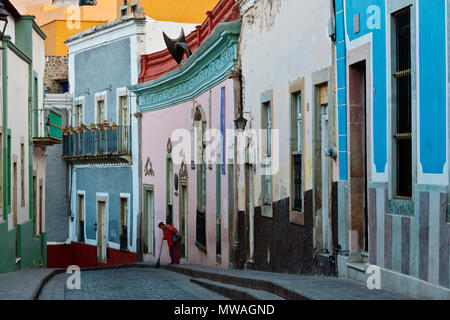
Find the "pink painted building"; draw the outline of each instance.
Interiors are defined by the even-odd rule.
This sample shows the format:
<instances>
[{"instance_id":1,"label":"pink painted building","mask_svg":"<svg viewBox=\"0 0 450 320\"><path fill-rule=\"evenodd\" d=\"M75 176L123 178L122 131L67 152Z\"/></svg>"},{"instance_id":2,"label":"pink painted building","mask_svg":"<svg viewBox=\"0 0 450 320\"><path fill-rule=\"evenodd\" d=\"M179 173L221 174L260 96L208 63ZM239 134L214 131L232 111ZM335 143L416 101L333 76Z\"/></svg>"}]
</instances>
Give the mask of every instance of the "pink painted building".
<instances>
[{"instance_id":1,"label":"pink painted building","mask_svg":"<svg viewBox=\"0 0 450 320\"><path fill-rule=\"evenodd\" d=\"M142 57L141 83L130 88L137 95L140 124L141 188L141 231L139 236L142 246L140 251L144 261L156 260L161 246L162 232L157 226L160 221L173 225L182 233L181 255L183 263L202 264L227 268L233 263L236 252L232 250L237 211L234 198L236 187L234 167L230 162L234 157L233 148L226 148L234 140L233 131L239 108L240 81L236 70L237 44L240 31L240 21L236 21L239 16L234 0L222 0L198 31L213 21L217 25L193 47L194 53L178 68L166 59L162 59L160 64L152 63L150 56L163 57L168 55L168 50ZM164 242L161 258L162 264L170 261L168 247ZM156 69L159 74L166 63L167 72L152 80L144 82ZM231 10L234 14L224 14L223 10ZM215 16L220 16L222 20L213 20ZM193 39L195 32L186 38Z\"/></svg>"}]
</instances>

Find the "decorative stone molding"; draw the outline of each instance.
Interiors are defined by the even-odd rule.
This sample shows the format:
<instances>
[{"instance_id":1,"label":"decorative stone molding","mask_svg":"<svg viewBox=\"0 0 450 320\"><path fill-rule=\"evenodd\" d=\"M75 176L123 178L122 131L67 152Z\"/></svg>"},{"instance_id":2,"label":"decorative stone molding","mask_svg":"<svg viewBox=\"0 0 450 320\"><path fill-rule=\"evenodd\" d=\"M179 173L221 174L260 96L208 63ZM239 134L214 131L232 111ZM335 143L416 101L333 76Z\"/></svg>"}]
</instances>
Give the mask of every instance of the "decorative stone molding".
<instances>
[{"instance_id":1,"label":"decorative stone molding","mask_svg":"<svg viewBox=\"0 0 450 320\"><path fill-rule=\"evenodd\" d=\"M226 79L229 71L235 66L235 60L237 56L237 51L238 39L241 25L240 21L219 24L214 30L211 35L202 45L185 63L182 67L155 80L133 86L128 88L138 96L138 110L142 112L159 109L175 105L193 99L201 93L216 85Z\"/></svg>"},{"instance_id":2,"label":"decorative stone molding","mask_svg":"<svg viewBox=\"0 0 450 320\"><path fill-rule=\"evenodd\" d=\"M169 138L167 142L167 146L166 148L167 154L171 154L172 150L172 143L170 137Z\"/></svg>"},{"instance_id":3,"label":"decorative stone molding","mask_svg":"<svg viewBox=\"0 0 450 320\"><path fill-rule=\"evenodd\" d=\"M180 185L187 185L188 175L187 167L184 160L183 160L181 164L181 166L179 172L179 181Z\"/></svg>"},{"instance_id":4,"label":"decorative stone molding","mask_svg":"<svg viewBox=\"0 0 450 320\"><path fill-rule=\"evenodd\" d=\"M151 157L147 157L147 161L144 168L144 172L145 176L155 176L154 172L150 158Z\"/></svg>"}]
</instances>

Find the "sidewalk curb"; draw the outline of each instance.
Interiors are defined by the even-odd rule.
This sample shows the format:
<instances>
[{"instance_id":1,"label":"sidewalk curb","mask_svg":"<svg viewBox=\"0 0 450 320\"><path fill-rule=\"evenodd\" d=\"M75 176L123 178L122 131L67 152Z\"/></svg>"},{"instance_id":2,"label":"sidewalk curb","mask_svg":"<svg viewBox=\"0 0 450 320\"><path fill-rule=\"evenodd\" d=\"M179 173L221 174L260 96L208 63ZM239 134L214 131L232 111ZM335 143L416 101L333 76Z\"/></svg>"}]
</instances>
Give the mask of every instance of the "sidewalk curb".
<instances>
[{"instance_id":1,"label":"sidewalk curb","mask_svg":"<svg viewBox=\"0 0 450 320\"><path fill-rule=\"evenodd\" d=\"M244 290L240 290L236 288L232 288L224 286L221 286L217 284L210 283L204 280L193 278L190 281L209 290L231 299L234 300L259 300L258 298Z\"/></svg>"},{"instance_id":2,"label":"sidewalk curb","mask_svg":"<svg viewBox=\"0 0 450 320\"><path fill-rule=\"evenodd\" d=\"M287 300L313 300L315 299L295 292L271 281L257 279L253 279L242 277L223 274L219 274L211 272L195 270L186 267L178 266L168 266L162 265L161 268L190 276L194 278L201 278L224 283L252 289L266 291Z\"/></svg>"},{"instance_id":3,"label":"sidewalk curb","mask_svg":"<svg viewBox=\"0 0 450 320\"><path fill-rule=\"evenodd\" d=\"M63 273L67 270L63 269L56 269L51 272L51 273L41 280L38 286L34 291L31 300L38 300L41 293L46 284L52 279L55 275Z\"/></svg>"}]
</instances>

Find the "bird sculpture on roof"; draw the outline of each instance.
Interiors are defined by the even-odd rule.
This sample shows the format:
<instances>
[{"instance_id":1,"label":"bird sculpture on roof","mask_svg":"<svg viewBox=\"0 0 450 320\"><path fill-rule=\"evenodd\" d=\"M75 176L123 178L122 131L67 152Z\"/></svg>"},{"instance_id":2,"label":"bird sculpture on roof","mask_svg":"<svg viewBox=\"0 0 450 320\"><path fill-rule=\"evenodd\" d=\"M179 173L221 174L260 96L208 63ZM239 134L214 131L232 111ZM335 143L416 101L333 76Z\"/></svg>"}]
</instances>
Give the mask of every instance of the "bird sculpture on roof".
<instances>
[{"instance_id":1,"label":"bird sculpture on roof","mask_svg":"<svg viewBox=\"0 0 450 320\"><path fill-rule=\"evenodd\" d=\"M167 48L177 63L180 64L183 58L183 57L185 53L187 58L189 58L192 54L192 53L189 47L186 43L185 34L184 35L184 30L182 27L180 36L176 39L172 39L170 38L163 32L164 41L165 41Z\"/></svg>"}]
</instances>

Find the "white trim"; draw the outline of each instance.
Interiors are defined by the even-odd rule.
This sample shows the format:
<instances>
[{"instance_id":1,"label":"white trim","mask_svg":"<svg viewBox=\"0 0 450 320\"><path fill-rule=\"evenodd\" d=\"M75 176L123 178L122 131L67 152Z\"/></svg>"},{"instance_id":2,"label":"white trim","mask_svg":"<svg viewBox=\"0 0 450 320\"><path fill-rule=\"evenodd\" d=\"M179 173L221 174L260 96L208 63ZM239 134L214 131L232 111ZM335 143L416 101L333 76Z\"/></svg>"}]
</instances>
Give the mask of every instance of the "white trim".
<instances>
[{"instance_id":1,"label":"white trim","mask_svg":"<svg viewBox=\"0 0 450 320\"><path fill-rule=\"evenodd\" d=\"M131 246L128 247L130 251L136 252L137 234L137 217L141 209L141 203L143 205L143 191L142 191L139 179L140 169L139 165L140 161L139 144L141 137L139 137L138 120L137 118L133 116L137 109L136 102L136 95L128 91L128 105L130 117L129 122L131 127L130 132L131 130L132 166L132 175L133 179L132 181L133 207L132 214L129 215L133 222L133 228L132 233ZM134 85L138 83L139 71L139 65L136 61L136 58L145 52L145 41L141 40L141 43L137 44L139 39L138 35L133 35L130 48L131 52L130 57L130 63L131 67L130 71L130 83Z\"/></svg>"},{"instance_id":2,"label":"white trim","mask_svg":"<svg viewBox=\"0 0 450 320\"><path fill-rule=\"evenodd\" d=\"M145 35L145 28L146 20L129 20L129 21L114 26L106 29L95 32L72 41L67 44L69 51L69 56L83 51L92 49L98 47L103 46L108 43L110 43L124 39L129 38L134 35Z\"/></svg>"}]
</instances>

